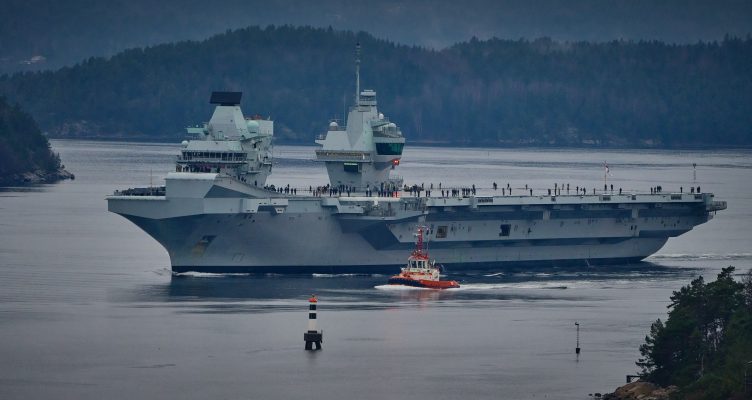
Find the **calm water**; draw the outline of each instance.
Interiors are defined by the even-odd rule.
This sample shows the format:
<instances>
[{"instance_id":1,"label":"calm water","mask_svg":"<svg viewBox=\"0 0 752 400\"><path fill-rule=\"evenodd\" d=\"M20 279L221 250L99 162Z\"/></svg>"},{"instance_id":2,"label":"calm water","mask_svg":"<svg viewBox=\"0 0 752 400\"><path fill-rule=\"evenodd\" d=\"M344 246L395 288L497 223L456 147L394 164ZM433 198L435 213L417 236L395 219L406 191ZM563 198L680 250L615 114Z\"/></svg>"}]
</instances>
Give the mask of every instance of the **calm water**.
<instances>
[{"instance_id":1,"label":"calm water","mask_svg":"<svg viewBox=\"0 0 752 400\"><path fill-rule=\"evenodd\" d=\"M107 212L104 196L116 189L161 182L178 151L176 145L74 141L53 141L53 145L77 180L27 189L4 189L0 198L0 398L123 398L181 398L454 399L458 398L583 399L590 393L611 391L636 369L637 349L653 319L665 317L668 295L699 274L711 279L722 266L734 265L744 272L752 266L752 151L690 151L494 150L477 149L407 148L399 171L408 183L474 185L487 189L495 180L500 186L548 188L555 182L590 187L603 186L603 161L609 162L615 188L647 190L656 184L671 189L698 185L729 203L729 209L686 235L671 240L660 253L641 264L576 270L546 269L454 274L464 285L457 291L383 290L384 276L171 276L168 255L157 243L121 217ZM276 168L270 183L304 187L325 183L325 170L311 160L313 147L275 147ZM324 352L304 353L302 335L307 323L307 296L315 292L320 296L319 327L324 329ZM575 320L580 322L582 355L575 357ZM695 177L690 163L698 163Z\"/></svg>"}]
</instances>

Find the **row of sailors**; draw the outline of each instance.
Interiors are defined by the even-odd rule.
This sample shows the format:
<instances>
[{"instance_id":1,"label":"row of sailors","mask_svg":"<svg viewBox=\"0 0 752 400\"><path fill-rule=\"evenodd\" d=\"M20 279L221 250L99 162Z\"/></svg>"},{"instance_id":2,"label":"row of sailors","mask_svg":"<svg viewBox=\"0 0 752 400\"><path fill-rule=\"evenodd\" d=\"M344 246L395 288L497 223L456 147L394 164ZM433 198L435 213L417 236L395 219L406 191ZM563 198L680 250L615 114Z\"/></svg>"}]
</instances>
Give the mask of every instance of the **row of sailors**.
<instances>
[{"instance_id":1,"label":"row of sailors","mask_svg":"<svg viewBox=\"0 0 752 400\"><path fill-rule=\"evenodd\" d=\"M351 196L355 194L364 195L368 197L399 197L398 192L404 192L414 197L431 197L435 185L431 184L427 190L424 184L419 185L405 186L399 190L389 185L373 189L368 185L365 190L357 190L355 186L342 185L334 186L328 185L315 187L309 186L308 190L309 194L317 197L326 196ZM555 196L566 194L586 195L588 190L584 187L576 186L572 189L569 184L561 184L556 183L553 188L544 189L549 196ZM468 187L441 189L442 185L438 184L442 197L465 197L477 194L477 189L474 184ZM288 185L276 188L274 185L264 186L265 189L274 191L283 194L297 195L297 189ZM609 185L604 184L603 193L623 193L623 188L615 188L613 184ZM533 189L526 184L524 188L517 188L524 195L535 196ZM501 196L512 195L513 188L508 182L506 187L501 188ZM650 194L662 193L663 189L661 185L650 188ZM690 193L701 193L701 186L690 187ZM495 192L500 189L495 181L491 187ZM598 193L596 188L592 188L593 196ZM683 193L683 187L680 187L680 193Z\"/></svg>"},{"instance_id":2,"label":"row of sailors","mask_svg":"<svg viewBox=\"0 0 752 400\"><path fill-rule=\"evenodd\" d=\"M358 192L356 187L347 185L332 186L328 184L324 186L319 186L315 188L310 185L308 189L309 194L318 197L327 195L331 197L345 195L349 197L353 193ZM394 197L398 191L397 189L388 185L382 185L378 189L367 186L364 192L359 193L364 193L367 197L371 197L375 194L380 197Z\"/></svg>"}]
</instances>

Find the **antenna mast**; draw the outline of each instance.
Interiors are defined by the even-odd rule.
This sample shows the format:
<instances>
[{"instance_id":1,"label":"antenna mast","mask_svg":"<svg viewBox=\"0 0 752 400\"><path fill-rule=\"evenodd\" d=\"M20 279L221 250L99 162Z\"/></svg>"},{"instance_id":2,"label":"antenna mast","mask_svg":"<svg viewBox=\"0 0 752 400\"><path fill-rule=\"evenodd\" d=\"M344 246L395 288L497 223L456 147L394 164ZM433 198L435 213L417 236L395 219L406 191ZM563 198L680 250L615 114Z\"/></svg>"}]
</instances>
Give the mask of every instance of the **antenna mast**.
<instances>
[{"instance_id":1,"label":"antenna mast","mask_svg":"<svg viewBox=\"0 0 752 400\"><path fill-rule=\"evenodd\" d=\"M356 107L359 103L359 95L360 91L359 87L360 87L359 75L360 57L360 53L361 47L358 41L356 44L356 57L355 61L356 69L356 92L355 101Z\"/></svg>"},{"instance_id":2,"label":"antenna mast","mask_svg":"<svg viewBox=\"0 0 752 400\"><path fill-rule=\"evenodd\" d=\"M422 253L423 247L423 227L419 225L418 230L416 248L416 250L420 253Z\"/></svg>"}]
</instances>

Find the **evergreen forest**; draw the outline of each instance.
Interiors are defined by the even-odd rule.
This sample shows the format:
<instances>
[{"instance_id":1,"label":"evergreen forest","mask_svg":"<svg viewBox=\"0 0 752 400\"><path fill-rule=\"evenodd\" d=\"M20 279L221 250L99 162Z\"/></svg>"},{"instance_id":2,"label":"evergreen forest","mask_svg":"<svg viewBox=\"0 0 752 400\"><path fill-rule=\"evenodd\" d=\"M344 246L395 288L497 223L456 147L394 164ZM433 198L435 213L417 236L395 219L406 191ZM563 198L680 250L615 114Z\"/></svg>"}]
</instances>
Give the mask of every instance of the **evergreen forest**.
<instances>
[{"instance_id":1,"label":"evergreen forest","mask_svg":"<svg viewBox=\"0 0 752 400\"><path fill-rule=\"evenodd\" d=\"M56 172L60 167L60 160L58 155L52 152L47 138L43 136L32 117L15 105L11 105L4 98L0 97L0 185L15 184L22 182L24 173L36 172L43 175Z\"/></svg>"},{"instance_id":2,"label":"evergreen forest","mask_svg":"<svg viewBox=\"0 0 752 400\"><path fill-rule=\"evenodd\" d=\"M324 132L330 119L341 119L354 100L354 46L358 41L362 46L361 87L377 90L380 111L400 126L408 142L466 145L515 146L705 147L752 146L752 38L726 37L723 41L688 44L669 44L653 41L561 42L544 38L533 40L472 39L441 50L397 44L362 33L310 27L271 26L232 30L201 41L186 41L127 50L108 58L89 58L74 66L51 71L17 73L0 77L0 93L24 106L51 137L95 137L137 139L175 139L183 137L184 127L208 121L213 107L207 103L212 90L244 91L242 106L246 115L258 114L274 118L277 141L285 143L312 143L316 135Z\"/></svg>"},{"instance_id":3,"label":"evergreen forest","mask_svg":"<svg viewBox=\"0 0 752 400\"><path fill-rule=\"evenodd\" d=\"M642 370L642 379L664 386L673 385L680 387L676 399L705 399L709 400L746 399L752 389L752 269L745 274L740 282L734 279L734 266L722 269L715 281L706 283L701 276L695 279L688 285L673 293L670 300L668 319L664 322L659 319L652 324L650 332L640 350L643 357L637 364ZM745 389L745 375L747 380Z\"/></svg>"}]
</instances>

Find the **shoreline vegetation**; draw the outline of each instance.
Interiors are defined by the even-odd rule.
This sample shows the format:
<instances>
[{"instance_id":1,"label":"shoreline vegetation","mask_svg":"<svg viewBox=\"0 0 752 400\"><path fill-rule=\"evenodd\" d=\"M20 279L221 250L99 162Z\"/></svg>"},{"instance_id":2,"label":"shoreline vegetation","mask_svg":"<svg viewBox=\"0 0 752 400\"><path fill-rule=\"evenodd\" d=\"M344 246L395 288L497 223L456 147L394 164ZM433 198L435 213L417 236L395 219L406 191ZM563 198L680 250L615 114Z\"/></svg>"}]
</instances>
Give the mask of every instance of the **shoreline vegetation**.
<instances>
[{"instance_id":1,"label":"shoreline vegetation","mask_svg":"<svg viewBox=\"0 0 752 400\"><path fill-rule=\"evenodd\" d=\"M44 183L52 183L67 179L75 179L74 175L64 169L58 154L52 152L49 141L41 132L32 117L18 106L9 104L4 97L0 97L0 186L14 186Z\"/></svg>"},{"instance_id":2,"label":"shoreline vegetation","mask_svg":"<svg viewBox=\"0 0 752 400\"><path fill-rule=\"evenodd\" d=\"M752 374L752 269L743 274L739 282L734 277L735 267L722 268L715 281L706 283L701 275L673 294L670 299L668 318L665 322L659 319L653 323L644 344L640 346L641 359L635 363L641 370L638 381L619 387L614 393L606 394L601 398L611 400L738 400L749 399L752 394L752 381L745 382Z\"/></svg>"},{"instance_id":3,"label":"shoreline vegetation","mask_svg":"<svg viewBox=\"0 0 752 400\"><path fill-rule=\"evenodd\" d=\"M378 91L379 104L413 142L467 146L639 148L752 147L752 76L748 71L752 58L752 37L727 37L720 41L677 44L649 41L565 42L544 38L531 40L471 39L440 50L397 44L365 33L319 28L286 26L250 27L216 35L201 41L185 41L127 50L110 57L93 57L54 71L27 72L0 76L0 93L18 102L33 115L45 132L55 138L146 137L156 134L179 137L185 126L200 124L212 109L207 99L214 90L235 90L245 92L241 105L247 113L275 119L275 135L281 143L306 143L327 129L328 118L341 120L354 98L354 43L362 43L361 83Z\"/></svg>"}]
</instances>

